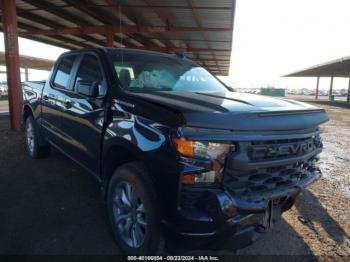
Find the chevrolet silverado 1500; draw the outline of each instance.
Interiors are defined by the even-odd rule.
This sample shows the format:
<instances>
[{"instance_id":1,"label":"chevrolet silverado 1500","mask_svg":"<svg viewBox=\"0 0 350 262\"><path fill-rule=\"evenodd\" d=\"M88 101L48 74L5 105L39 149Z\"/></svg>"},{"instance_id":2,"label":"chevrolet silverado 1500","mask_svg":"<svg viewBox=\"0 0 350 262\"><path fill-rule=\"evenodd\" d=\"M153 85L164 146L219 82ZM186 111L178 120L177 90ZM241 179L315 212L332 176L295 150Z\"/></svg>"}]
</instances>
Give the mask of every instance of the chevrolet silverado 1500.
<instances>
[{"instance_id":1,"label":"chevrolet silverado 1500","mask_svg":"<svg viewBox=\"0 0 350 262\"><path fill-rule=\"evenodd\" d=\"M182 56L126 49L101 49L73 51L63 54L56 63L47 82L26 82L23 86L24 101L23 113L28 153L35 158L47 157L51 147L56 148L88 170L97 180L107 204L108 215L115 240L123 252L131 254L153 254L158 251L163 232L186 239L199 246L231 246L242 247L249 244L269 228L274 220L291 207L300 191L321 176L317 163L322 147L319 125L328 120L325 110L301 102L233 92L204 68Z\"/></svg>"}]
</instances>

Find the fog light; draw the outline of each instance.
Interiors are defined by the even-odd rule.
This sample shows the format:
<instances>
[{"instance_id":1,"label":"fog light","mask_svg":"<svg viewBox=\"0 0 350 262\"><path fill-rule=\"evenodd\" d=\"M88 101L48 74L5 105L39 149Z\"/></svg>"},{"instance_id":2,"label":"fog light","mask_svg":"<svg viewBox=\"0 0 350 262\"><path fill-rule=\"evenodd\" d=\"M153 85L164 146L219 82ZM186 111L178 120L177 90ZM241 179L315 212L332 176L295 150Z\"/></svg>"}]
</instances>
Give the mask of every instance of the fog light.
<instances>
[{"instance_id":1,"label":"fog light","mask_svg":"<svg viewBox=\"0 0 350 262\"><path fill-rule=\"evenodd\" d=\"M215 181L215 172L213 171L210 171L201 173L193 174L187 174L183 175L181 179L181 183L185 185L189 185L205 183L214 183Z\"/></svg>"},{"instance_id":2,"label":"fog light","mask_svg":"<svg viewBox=\"0 0 350 262\"><path fill-rule=\"evenodd\" d=\"M200 173L195 175L195 183L214 183L215 181L215 172L213 171L207 171L209 172Z\"/></svg>"}]
</instances>

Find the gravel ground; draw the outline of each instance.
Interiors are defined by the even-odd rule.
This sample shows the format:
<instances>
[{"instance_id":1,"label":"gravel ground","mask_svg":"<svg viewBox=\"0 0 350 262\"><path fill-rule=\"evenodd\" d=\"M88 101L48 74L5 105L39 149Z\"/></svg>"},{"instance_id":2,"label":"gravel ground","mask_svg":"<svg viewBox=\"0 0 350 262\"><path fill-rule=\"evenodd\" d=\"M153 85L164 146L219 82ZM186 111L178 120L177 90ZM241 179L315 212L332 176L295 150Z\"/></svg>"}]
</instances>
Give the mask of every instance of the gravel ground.
<instances>
[{"instance_id":1,"label":"gravel ground","mask_svg":"<svg viewBox=\"0 0 350 262\"><path fill-rule=\"evenodd\" d=\"M0 113L2 112L6 112L10 109L8 109L8 104L7 95L2 95L0 98Z\"/></svg>"},{"instance_id":2,"label":"gravel ground","mask_svg":"<svg viewBox=\"0 0 350 262\"><path fill-rule=\"evenodd\" d=\"M22 134L9 130L8 119L0 117L0 254L118 254L119 252L113 241L107 225L104 205L101 201L97 184L85 171L60 154L55 152L46 160L31 160L24 151L24 142ZM321 158L321 167L324 174L323 178L305 190L292 209L284 214L282 219L259 241L247 248L238 252L243 255L312 255L324 258L345 260L350 259L350 159L350 109L343 109L325 106L331 119L324 127L323 135L325 148ZM301 215L304 219L298 219Z\"/></svg>"}]
</instances>

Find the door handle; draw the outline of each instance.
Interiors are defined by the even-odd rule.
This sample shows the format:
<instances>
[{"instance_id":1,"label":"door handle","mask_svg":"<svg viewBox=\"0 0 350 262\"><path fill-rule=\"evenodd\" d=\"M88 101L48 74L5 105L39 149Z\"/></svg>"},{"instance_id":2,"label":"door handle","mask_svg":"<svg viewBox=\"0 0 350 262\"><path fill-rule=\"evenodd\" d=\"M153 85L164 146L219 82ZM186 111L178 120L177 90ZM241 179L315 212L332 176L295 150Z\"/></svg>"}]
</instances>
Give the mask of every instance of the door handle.
<instances>
[{"instance_id":1,"label":"door handle","mask_svg":"<svg viewBox=\"0 0 350 262\"><path fill-rule=\"evenodd\" d=\"M47 95L44 95L43 98L43 100L47 101L49 98Z\"/></svg>"},{"instance_id":2,"label":"door handle","mask_svg":"<svg viewBox=\"0 0 350 262\"><path fill-rule=\"evenodd\" d=\"M65 101L64 105L66 109L68 109L72 107L72 101L68 100L66 101Z\"/></svg>"}]
</instances>

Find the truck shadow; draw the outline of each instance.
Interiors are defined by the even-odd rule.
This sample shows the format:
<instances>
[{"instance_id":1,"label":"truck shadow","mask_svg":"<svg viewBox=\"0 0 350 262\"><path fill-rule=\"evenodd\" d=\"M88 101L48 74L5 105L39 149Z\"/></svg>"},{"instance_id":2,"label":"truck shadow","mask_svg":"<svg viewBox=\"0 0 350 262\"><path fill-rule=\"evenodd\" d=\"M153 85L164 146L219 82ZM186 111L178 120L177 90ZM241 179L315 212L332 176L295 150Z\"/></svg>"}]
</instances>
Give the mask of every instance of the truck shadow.
<instances>
[{"instance_id":1,"label":"truck shadow","mask_svg":"<svg viewBox=\"0 0 350 262\"><path fill-rule=\"evenodd\" d=\"M304 190L302 195L300 195L295 204L295 208L299 215L297 223L300 223L307 227L314 232L314 235L323 243L325 238L331 239L339 245L343 244L350 237L343 229L341 225L331 216L321 203L320 199L308 190ZM263 239L248 247L240 251L239 254L246 255L313 255L311 248L303 239L303 236L298 233L293 227L293 224L288 223L283 217L281 220L276 223L272 229L263 236ZM322 236L319 226L325 231L328 236Z\"/></svg>"},{"instance_id":2,"label":"truck shadow","mask_svg":"<svg viewBox=\"0 0 350 262\"><path fill-rule=\"evenodd\" d=\"M313 256L313 253L309 246L292 226L283 218L275 223L271 229L262 236L262 238L252 245L244 249L238 251L238 255L251 256L276 256L274 255L283 256L288 256L292 255L303 256Z\"/></svg>"},{"instance_id":3,"label":"truck shadow","mask_svg":"<svg viewBox=\"0 0 350 262\"><path fill-rule=\"evenodd\" d=\"M295 206L298 211L300 215L299 220L306 226L314 232L318 237L319 233L315 226L315 221L322 226L322 227L327 233L337 244L341 244L345 242L346 238L350 239L339 223L332 218L332 217L323 206L319 199L309 190L304 190L301 198L296 201Z\"/></svg>"}]
</instances>

